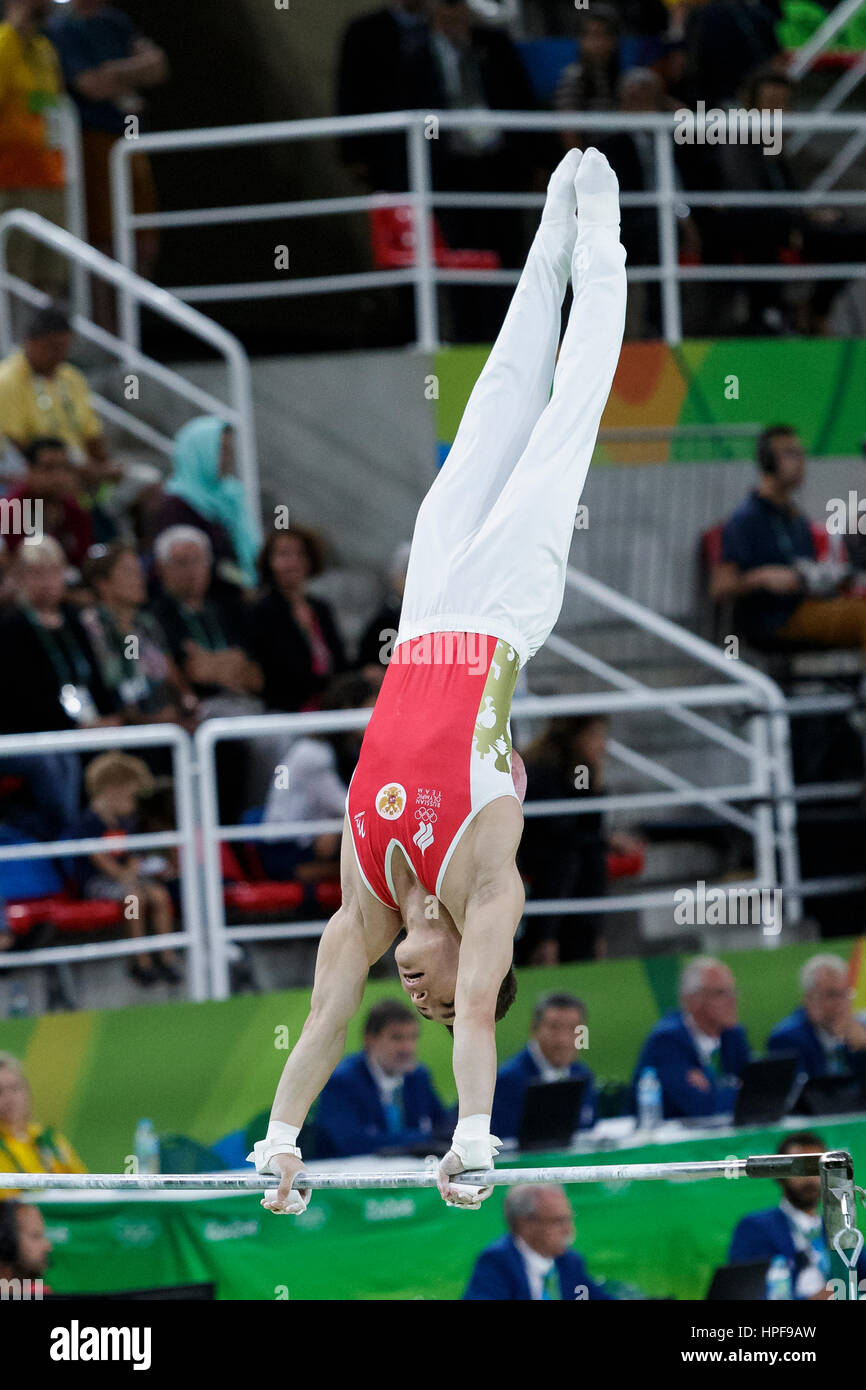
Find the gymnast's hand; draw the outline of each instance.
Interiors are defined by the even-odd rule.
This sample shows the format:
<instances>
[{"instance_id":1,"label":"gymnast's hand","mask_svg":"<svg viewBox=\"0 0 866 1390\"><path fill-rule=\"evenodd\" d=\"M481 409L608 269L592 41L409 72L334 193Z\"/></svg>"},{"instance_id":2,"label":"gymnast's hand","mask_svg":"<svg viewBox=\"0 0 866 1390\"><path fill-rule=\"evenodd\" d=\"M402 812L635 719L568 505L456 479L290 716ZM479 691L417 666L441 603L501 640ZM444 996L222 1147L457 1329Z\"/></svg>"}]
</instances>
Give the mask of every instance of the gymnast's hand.
<instances>
[{"instance_id":1,"label":"gymnast's hand","mask_svg":"<svg viewBox=\"0 0 866 1390\"><path fill-rule=\"evenodd\" d=\"M493 1186L481 1187L481 1188L464 1183L454 1183L451 1179L456 1175L466 1170L463 1160L452 1148L440 1161L437 1174L437 1183L440 1193L446 1205L473 1210L479 1209L482 1202L492 1194Z\"/></svg>"},{"instance_id":2,"label":"gymnast's hand","mask_svg":"<svg viewBox=\"0 0 866 1390\"><path fill-rule=\"evenodd\" d=\"M307 1209L311 1195L310 1189L300 1191L292 1188L293 1178L304 1169L303 1160L298 1156L282 1153L273 1156L270 1161L272 1171L279 1170L281 1180L278 1188L267 1190L261 1200L261 1205L276 1214L289 1214L300 1215Z\"/></svg>"}]
</instances>

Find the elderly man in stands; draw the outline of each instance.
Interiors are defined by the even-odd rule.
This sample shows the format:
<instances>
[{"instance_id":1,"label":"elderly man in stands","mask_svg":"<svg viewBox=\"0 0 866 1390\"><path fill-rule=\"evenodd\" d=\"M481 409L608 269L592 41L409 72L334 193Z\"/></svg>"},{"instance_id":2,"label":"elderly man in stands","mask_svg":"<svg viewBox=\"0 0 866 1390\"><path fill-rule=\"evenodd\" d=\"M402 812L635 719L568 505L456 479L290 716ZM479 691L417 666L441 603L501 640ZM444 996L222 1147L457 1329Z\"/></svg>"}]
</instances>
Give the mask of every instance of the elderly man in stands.
<instances>
[{"instance_id":1,"label":"elderly man in stands","mask_svg":"<svg viewBox=\"0 0 866 1390\"><path fill-rule=\"evenodd\" d=\"M386 999L373 1006L364 1023L364 1050L343 1059L324 1088L316 1115L316 1151L318 1157L345 1157L376 1152L384 1148L407 1148L434 1142L432 1135L446 1124L446 1113L435 1091L428 1070L417 1061L419 1025L415 1013L402 1001Z\"/></svg>"},{"instance_id":2,"label":"elderly man in stands","mask_svg":"<svg viewBox=\"0 0 866 1390\"><path fill-rule=\"evenodd\" d=\"M589 1276L582 1258L572 1247L575 1237L573 1212L564 1189L558 1186L526 1186L508 1188L504 1203L504 1216L510 1232L481 1251L463 1297L467 1301L490 1301L607 1300L612 1296Z\"/></svg>"},{"instance_id":3,"label":"elderly man in stands","mask_svg":"<svg viewBox=\"0 0 866 1390\"><path fill-rule=\"evenodd\" d=\"M751 1058L745 1030L737 1021L737 998L733 975L727 966L713 957L698 957L682 971L679 988L680 1008L667 1014L650 1033L641 1052L634 1075L635 1084L645 1068L654 1068L661 1084L665 1118L706 1117L732 1112L742 1073Z\"/></svg>"},{"instance_id":4,"label":"elderly man in stands","mask_svg":"<svg viewBox=\"0 0 866 1390\"><path fill-rule=\"evenodd\" d=\"M502 1139L516 1138L518 1132L527 1088L533 1081L552 1082L564 1079L578 1079L586 1082L579 1120L579 1128L590 1128L596 1121L596 1101L593 1072L579 1057L578 1048L582 1030L587 1024L584 1004L574 995L563 992L552 992L539 997L533 1009L528 1044L498 1069L490 1129Z\"/></svg>"},{"instance_id":5,"label":"elderly man in stands","mask_svg":"<svg viewBox=\"0 0 866 1390\"><path fill-rule=\"evenodd\" d=\"M175 526L163 531L156 540L154 552L161 590L153 608L168 641L172 657L196 695L203 700L225 694L241 695L261 689L261 673L243 651L237 615L233 606L209 594L213 568L213 554L209 539L204 533L190 526Z\"/></svg>"},{"instance_id":6,"label":"elderly man in stands","mask_svg":"<svg viewBox=\"0 0 866 1390\"><path fill-rule=\"evenodd\" d=\"M723 528L722 557L711 575L711 594L715 601L733 600L735 627L758 646L796 644L833 648L856 647L866 654L866 599L844 593L844 565L819 562L809 521L793 500L804 480L806 461L802 443L794 427L782 424L764 430L757 441L758 485L739 506Z\"/></svg>"},{"instance_id":7,"label":"elderly man in stands","mask_svg":"<svg viewBox=\"0 0 866 1390\"><path fill-rule=\"evenodd\" d=\"M853 1073L866 1079L866 1015L852 1010L853 991L850 984L848 966L842 958L831 954L817 954L807 961L801 972L802 1005L778 1024L770 1034L767 1045L769 1051L796 1053L801 1069L809 1078Z\"/></svg>"}]
</instances>

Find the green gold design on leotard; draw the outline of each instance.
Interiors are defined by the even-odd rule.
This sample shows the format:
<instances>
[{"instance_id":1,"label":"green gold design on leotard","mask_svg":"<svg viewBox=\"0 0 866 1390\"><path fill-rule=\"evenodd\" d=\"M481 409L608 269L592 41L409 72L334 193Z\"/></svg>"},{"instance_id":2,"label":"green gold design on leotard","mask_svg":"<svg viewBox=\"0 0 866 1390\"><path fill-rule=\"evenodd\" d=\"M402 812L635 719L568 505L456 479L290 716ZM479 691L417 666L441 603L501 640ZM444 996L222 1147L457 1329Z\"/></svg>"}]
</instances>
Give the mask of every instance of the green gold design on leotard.
<instances>
[{"instance_id":1,"label":"green gold design on leotard","mask_svg":"<svg viewBox=\"0 0 866 1390\"><path fill-rule=\"evenodd\" d=\"M508 728L508 720L519 668L519 662L515 650L506 642L499 640L495 648L479 704L473 741L473 750L483 761L494 755L496 771L511 773L512 744Z\"/></svg>"}]
</instances>

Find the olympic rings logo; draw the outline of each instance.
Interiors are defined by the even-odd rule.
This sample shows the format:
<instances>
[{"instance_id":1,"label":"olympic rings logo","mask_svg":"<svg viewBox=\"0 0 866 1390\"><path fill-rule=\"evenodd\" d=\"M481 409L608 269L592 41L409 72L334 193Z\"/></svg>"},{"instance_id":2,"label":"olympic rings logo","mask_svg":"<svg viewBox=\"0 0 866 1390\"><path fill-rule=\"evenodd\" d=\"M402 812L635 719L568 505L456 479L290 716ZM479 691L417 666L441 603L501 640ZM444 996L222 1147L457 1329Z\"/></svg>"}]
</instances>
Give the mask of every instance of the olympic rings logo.
<instances>
[{"instance_id":1,"label":"olympic rings logo","mask_svg":"<svg viewBox=\"0 0 866 1390\"><path fill-rule=\"evenodd\" d=\"M434 824L438 821L438 814L434 811L430 811L422 809L417 809L414 814L416 821Z\"/></svg>"}]
</instances>

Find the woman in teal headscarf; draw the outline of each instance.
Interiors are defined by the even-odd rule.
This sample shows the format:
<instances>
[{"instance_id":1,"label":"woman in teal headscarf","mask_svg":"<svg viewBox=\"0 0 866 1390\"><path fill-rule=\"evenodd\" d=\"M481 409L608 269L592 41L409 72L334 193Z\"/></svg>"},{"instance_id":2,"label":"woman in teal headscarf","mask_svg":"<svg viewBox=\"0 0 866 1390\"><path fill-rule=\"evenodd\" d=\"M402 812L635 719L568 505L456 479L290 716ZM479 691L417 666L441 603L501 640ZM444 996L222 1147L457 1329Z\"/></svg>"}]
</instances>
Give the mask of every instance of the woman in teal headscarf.
<instances>
[{"instance_id":1,"label":"woman in teal headscarf","mask_svg":"<svg viewBox=\"0 0 866 1390\"><path fill-rule=\"evenodd\" d=\"M250 512L242 484L234 474L233 431L224 421L212 416L201 416L190 421L175 435L172 476L164 489L165 496L156 516L155 535L178 524L197 526L209 536L213 549L217 572L224 580L251 587L256 583L256 558L261 544L255 519Z\"/></svg>"}]
</instances>

